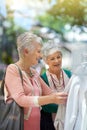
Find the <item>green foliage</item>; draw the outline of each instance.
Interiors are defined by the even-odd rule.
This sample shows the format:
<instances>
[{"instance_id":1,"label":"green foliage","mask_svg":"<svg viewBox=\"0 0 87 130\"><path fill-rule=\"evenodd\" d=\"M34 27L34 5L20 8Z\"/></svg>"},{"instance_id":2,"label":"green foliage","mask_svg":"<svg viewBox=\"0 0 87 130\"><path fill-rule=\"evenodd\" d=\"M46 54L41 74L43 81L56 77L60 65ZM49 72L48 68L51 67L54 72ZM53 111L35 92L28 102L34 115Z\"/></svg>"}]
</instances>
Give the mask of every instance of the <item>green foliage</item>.
<instances>
[{"instance_id":1,"label":"green foliage","mask_svg":"<svg viewBox=\"0 0 87 130\"><path fill-rule=\"evenodd\" d=\"M71 22L73 19L68 16L64 17L66 16L60 17L62 16L55 17L52 15L47 13L43 16L39 16L39 19L42 25L46 27L49 27L51 29L55 30L55 31L60 33L63 34L64 32L64 27L66 23L70 23L68 21L69 18Z\"/></svg>"},{"instance_id":2,"label":"green foliage","mask_svg":"<svg viewBox=\"0 0 87 130\"><path fill-rule=\"evenodd\" d=\"M72 20L70 19L67 20L74 25L75 24L80 25L87 24L87 19L84 18L87 16L87 13L85 12L87 9L87 0L58 0L54 6L50 9L47 11L47 12L55 18L56 17L61 16L62 19L67 17L67 16L72 18L74 20L70 21Z\"/></svg>"},{"instance_id":3,"label":"green foliage","mask_svg":"<svg viewBox=\"0 0 87 130\"><path fill-rule=\"evenodd\" d=\"M47 10L46 14L42 16L39 16L39 19L42 25L50 28L53 29L58 32L62 34L63 34L65 30L64 27L67 24L72 25L70 26L77 25L85 25L86 27L87 23L87 0L56 0L56 4L52 6L49 10Z\"/></svg>"},{"instance_id":4,"label":"green foliage","mask_svg":"<svg viewBox=\"0 0 87 130\"><path fill-rule=\"evenodd\" d=\"M9 14L8 17L4 19L1 20L3 21L1 22L6 23L3 27L3 36L1 42L0 41L1 47L1 53L0 51L1 55L1 61L6 64L9 64L13 62L14 61L13 56L13 52L15 48L16 50L16 39L18 35L19 34L21 34L19 33L26 31L24 29L18 26L14 23L14 21L13 17L9 17Z\"/></svg>"}]
</instances>

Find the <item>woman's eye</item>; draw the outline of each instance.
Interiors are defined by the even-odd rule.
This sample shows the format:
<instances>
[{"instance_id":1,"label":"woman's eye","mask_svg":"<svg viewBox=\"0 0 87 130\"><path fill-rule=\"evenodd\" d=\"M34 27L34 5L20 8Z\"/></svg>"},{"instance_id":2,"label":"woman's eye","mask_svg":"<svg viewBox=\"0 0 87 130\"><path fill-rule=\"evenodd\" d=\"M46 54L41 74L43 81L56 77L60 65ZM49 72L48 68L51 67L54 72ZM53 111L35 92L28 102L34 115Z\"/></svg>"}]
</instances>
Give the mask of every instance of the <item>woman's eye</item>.
<instances>
[{"instance_id":1,"label":"woman's eye","mask_svg":"<svg viewBox=\"0 0 87 130\"><path fill-rule=\"evenodd\" d=\"M38 51L38 53L41 53L41 51Z\"/></svg>"},{"instance_id":2,"label":"woman's eye","mask_svg":"<svg viewBox=\"0 0 87 130\"><path fill-rule=\"evenodd\" d=\"M57 59L61 58L61 56L57 56Z\"/></svg>"},{"instance_id":3,"label":"woman's eye","mask_svg":"<svg viewBox=\"0 0 87 130\"><path fill-rule=\"evenodd\" d=\"M59 59L61 57L59 56L56 58Z\"/></svg>"},{"instance_id":4,"label":"woman's eye","mask_svg":"<svg viewBox=\"0 0 87 130\"><path fill-rule=\"evenodd\" d=\"M54 60L54 58L49 59L52 60Z\"/></svg>"}]
</instances>

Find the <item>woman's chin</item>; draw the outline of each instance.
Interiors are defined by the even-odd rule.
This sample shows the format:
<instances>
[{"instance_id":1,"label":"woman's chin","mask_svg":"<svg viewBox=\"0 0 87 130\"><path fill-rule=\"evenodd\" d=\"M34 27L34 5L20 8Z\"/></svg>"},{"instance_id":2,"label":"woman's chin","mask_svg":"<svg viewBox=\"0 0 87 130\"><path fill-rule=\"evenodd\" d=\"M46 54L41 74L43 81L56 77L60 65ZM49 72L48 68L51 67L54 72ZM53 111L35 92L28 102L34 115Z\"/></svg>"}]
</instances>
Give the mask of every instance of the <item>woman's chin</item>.
<instances>
[{"instance_id":1,"label":"woman's chin","mask_svg":"<svg viewBox=\"0 0 87 130\"><path fill-rule=\"evenodd\" d=\"M38 63L38 61L36 61L32 64L35 65L39 64Z\"/></svg>"},{"instance_id":2,"label":"woman's chin","mask_svg":"<svg viewBox=\"0 0 87 130\"><path fill-rule=\"evenodd\" d=\"M56 68L54 70L55 73L60 71L60 69Z\"/></svg>"}]
</instances>

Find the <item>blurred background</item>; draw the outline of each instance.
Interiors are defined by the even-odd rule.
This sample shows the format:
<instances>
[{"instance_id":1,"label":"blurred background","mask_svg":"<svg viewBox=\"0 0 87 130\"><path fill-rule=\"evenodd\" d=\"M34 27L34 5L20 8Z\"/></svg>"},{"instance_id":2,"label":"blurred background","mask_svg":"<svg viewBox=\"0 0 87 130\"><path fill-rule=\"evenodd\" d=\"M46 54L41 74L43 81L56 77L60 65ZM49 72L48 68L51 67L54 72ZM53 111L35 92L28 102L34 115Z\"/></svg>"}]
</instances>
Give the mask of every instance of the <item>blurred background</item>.
<instances>
[{"instance_id":1,"label":"blurred background","mask_svg":"<svg viewBox=\"0 0 87 130\"><path fill-rule=\"evenodd\" d=\"M2 78L2 76L7 65L14 62L18 59L18 57L16 49L16 39L19 34L25 31L32 31L43 38L43 43L50 39L54 40L58 45L62 47L63 57L63 68L67 68L71 70L73 72L76 67L83 61L82 57L83 53L87 53L87 0L0 0L0 81Z\"/></svg>"}]
</instances>

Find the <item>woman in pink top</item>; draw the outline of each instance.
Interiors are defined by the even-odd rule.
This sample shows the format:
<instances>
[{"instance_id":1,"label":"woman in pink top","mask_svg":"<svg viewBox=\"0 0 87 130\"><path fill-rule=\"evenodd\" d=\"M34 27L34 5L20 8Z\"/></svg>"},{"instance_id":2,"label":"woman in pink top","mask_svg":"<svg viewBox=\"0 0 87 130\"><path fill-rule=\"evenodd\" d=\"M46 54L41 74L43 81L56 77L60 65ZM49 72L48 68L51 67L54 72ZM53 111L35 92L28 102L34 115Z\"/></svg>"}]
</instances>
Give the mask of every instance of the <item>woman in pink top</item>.
<instances>
[{"instance_id":1,"label":"woman in pink top","mask_svg":"<svg viewBox=\"0 0 87 130\"><path fill-rule=\"evenodd\" d=\"M41 105L49 104L51 103L62 104L66 103L67 98L67 94L65 93L56 93L48 87L45 83L40 77L38 73L33 69L30 67L38 63L39 58L41 58L41 47L42 39L36 35L28 32L26 32L22 34L17 38L17 47L19 56L19 60L18 61L14 64L11 64L7 67L5 82L7 92L5 96L7 97L7 101L14 99L17 103L18 104L24 108L24 130L40 130L40 111ZM21 69L23 77L23 85L22 87L21 79L20 77L17 66L18 67Z\"/></svg>"}]
</instances>

